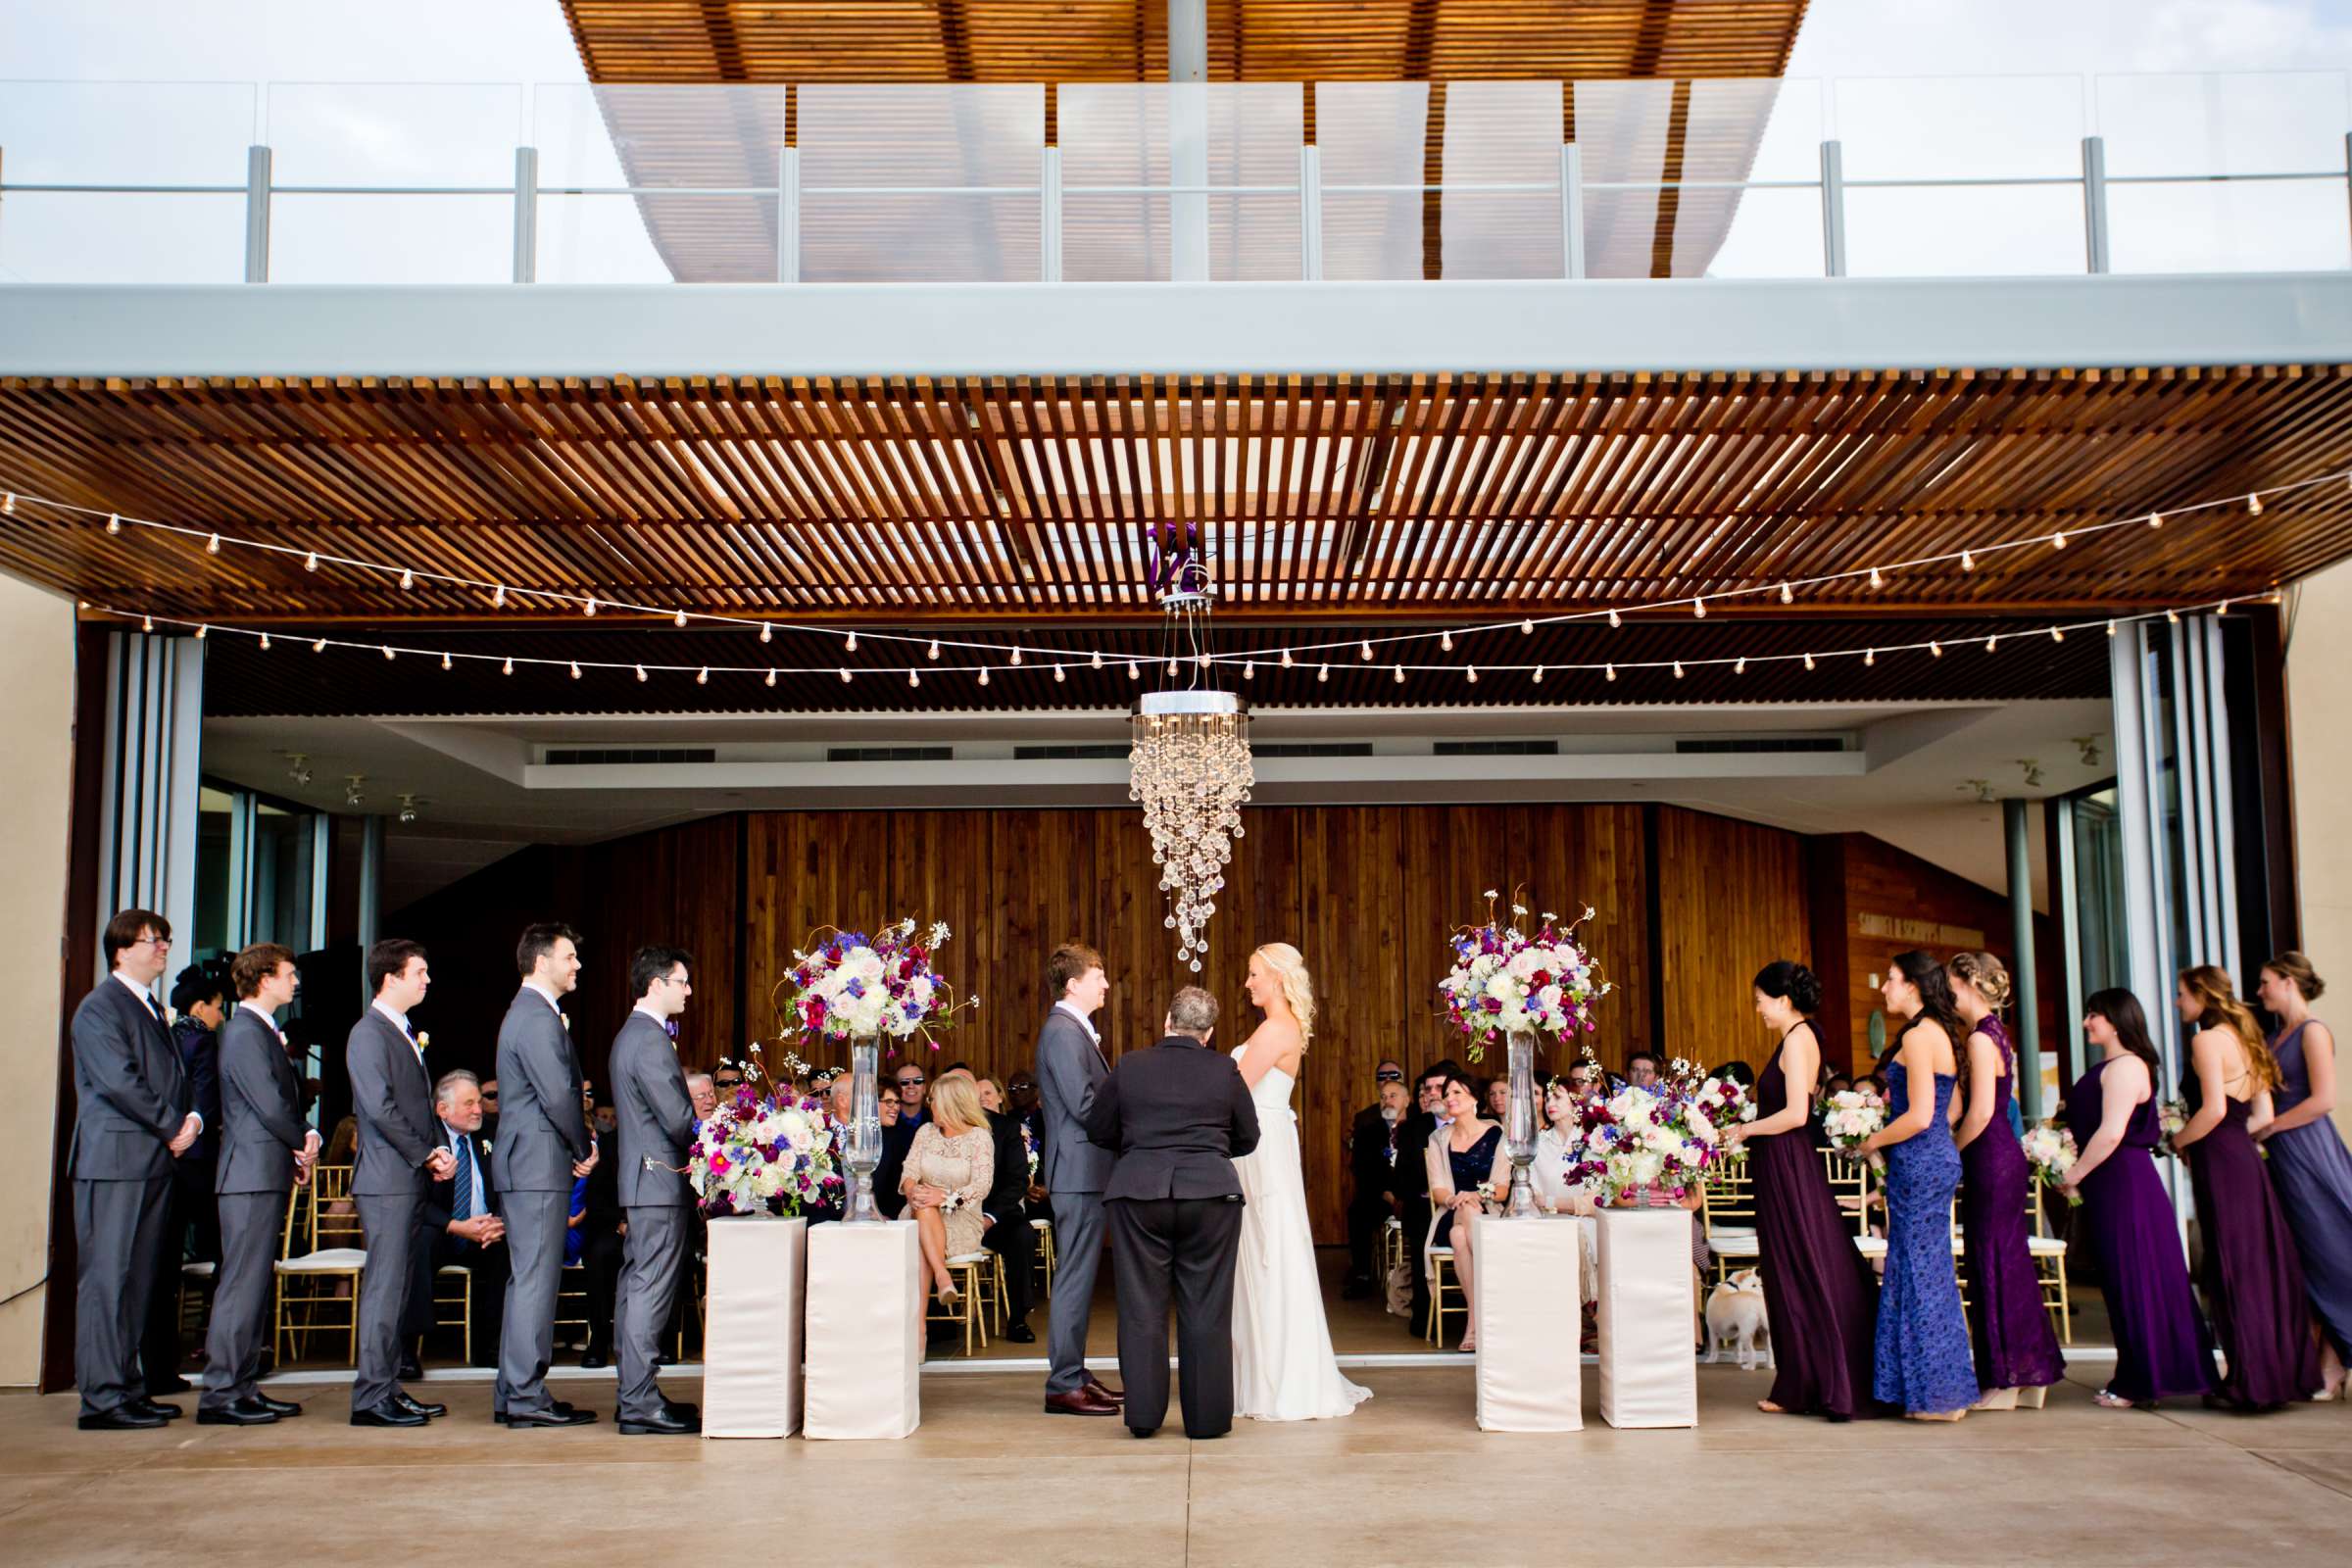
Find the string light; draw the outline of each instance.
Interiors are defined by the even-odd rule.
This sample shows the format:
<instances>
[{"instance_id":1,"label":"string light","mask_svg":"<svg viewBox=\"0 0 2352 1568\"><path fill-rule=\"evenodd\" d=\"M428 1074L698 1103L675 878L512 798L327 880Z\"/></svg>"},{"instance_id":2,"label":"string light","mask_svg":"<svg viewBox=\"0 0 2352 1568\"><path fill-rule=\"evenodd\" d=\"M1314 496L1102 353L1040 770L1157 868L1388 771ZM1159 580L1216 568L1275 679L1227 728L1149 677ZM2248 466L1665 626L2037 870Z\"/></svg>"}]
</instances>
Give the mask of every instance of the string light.
<instances>
[{"instance_id":1,"label":"string light","mask_svg":"<svg viewBox=\"0 0 2352 1568\"><path fill-rule=\"evenodd\" d=\"M1880 568L1874 565L1870 568L1868 582L1871 589L1878 589L1884 587L1884 580Z\"/></svg>"},{"instance_id":2,"label":"string light","mask_svg":"<svg viewBox=\"0 0 2352 1568\"><path fill-rule=\"evenodd\" d=\"M1867 649L1864 662L1867 667L1875 665L1876 658L1876 649Z\"/></svg>"},{"instance_id":3,"label":"string light","mask_svg":"<svg viewBox=\"0 0 2352 1568\"><path fill-rule=\"evenodd\" d=\"M454 668L452 657L449 653L445 652L441 655L440 667L445 671Z\"/></svg>"},{"instance_id":4,"label":"string light","mask_svg":"<svg viewBox=\"0 0 2352 1568\"><path fill-rule=\"evenodd\" d=\"M838 671L840 680L845 684L849 684L853 678L851 670L843 665Z\"/></svg>"},{"instance_id":5,"label":"string light","mask_svg":"<svg viewBox=\"0 0 2352 1568\"><path fill-rule=\"evenodd\" d=\"M2165 520L2161 513L2151 513L2148 518L2148 526L2152 528L2161 528Z\"/></svg>"},{"instance_id":6,"label":"string light","mask_svg":"<svg viewBox=\"0 0 2352 1568\"><path fill-rule=\"evenodd\" d=\"M1803 655L1804 667L1809 671L1817 668L1814 655L1808 652Z\"/></svg>"},{"instance_id":7,"label":"string light","mask_svg":"<svg viewBox=\"0 0 2352 1568\"><path fill-rule=\"evenodd\" d=\"M1441 650L1450 653L1453 649L1453 641L1450 631L1442 631L1441 636Z\"/></svg>"},{"instance_id":8,"label":"string light","mask_svg":"<svg viewBox=\"0 0 2352 1568\"><path fill-rule=\"evenodd\" d=\"M635 678L641 683L646 682L649 678L645 667L638 663L635 667Z\"/></svg>"},{"instance_id":9,"label":"string light","mask_svg":"<svg viewBox=\"0 0 2352 1568\"><path fill-rule=\"evenodd\" d=\"M404 568L399 581L400 588L405 591L413 590L415 586L415 575L413 570Z\"/></svg>"},{"instance_id":10,"label":"string light","mask_svg":"<svg viewBox=\"0 0 2352 1568\"><path fill-rule=\"evenodd\" d=\"M1328 663L1324 663L1319 668L1317 678L1319 683L1327 683L1329 678L1329 671L1330 667Z\"/></svg>"},{"instance_id":11,"label":"string light","mask_svg":"<svg viewBox=\"0 0 2352 1568\"><path fill-rule=\"evenodd\" d=\"M1054 677L1056 683L1066 683L1066 674L1064 665L1058 662L1054 665Z\"/></svg>"},{"instance_id":12,"label":"string light","mask_svg":"<svg viewBox=\"0 0 2352 1568\"><path fill-rule=\"evenodd\" d=\"M1961 555L1959 564L1964 572L1973 572L1975 565L1973 555L1964 550Z\"/></svg>"},{"instance_id":13,"label":"string light","mask_svg":"<svg viewBox=\"0 0 2352 1568\"><path fill-rule=\"evenodd\" d=\"M1613 662L1604 664L1605 679L1610 682L1615 682L1618 677Z\"/></svg>"},{"instance_id":14,"label":"string light","mask_svg":"<svg viewBox=\"0 0 2352 1568\"><path fill-rule=\"evenodd\" d=\"M1179 673L1179 665L1177 660L1172 657L1167 660L1166 671L1168 675L1173 676Z\"/></svg>"},{"instance_id":15,"label":"string light","mask_svg":"<svg viewBox=\"0 0 2352 1568\"><path fill-rule=\"evenodd\" d=\"M1613 608L1607 613L1608 624L1613 628L1621 627L1622 621L1618 611Z\"/></svg>"},{"instance_id":16,"label":"string light","mask_svg":"<svg viewBox=\"0 0 2352 1568\"><path fill-rule=\"evenodd\" d=\"M1519 628L1523 635L1532 635L1535 629L1533 618L1523 618Z\"/></svg>"},{"instance_id":17,"label":"string light","mask_svg":"<svg viewBox=\"0 0 2352 1568\"><path fill-rule=\"evenodd\" d=\"M858 647L857 633L853 630L846 636L844 646L846 652L855 653Z\"/></svg>"},{"instance_id":18,"label":"string light","mask_svg":"<svg viewBox=\"0 0 2352 1568\"><path fill-rule=\"evenodd\" d=\"M674 613L673 622L677 627L684 628L688 622L688 617L685 610L681 609Z\"/></svg>"},{"instance_id":19,"label":"string light","mask_svg":"<svg viewBox=\"0 0 2352 1568\"><path fill-rule=\"evenodd\" d=\"M514 672L514 660L510 657L503 660L502 673L511 676Z\"/></svg>"},{"instance_id":20,"label":"string light","mask_svg":"<svg viewBox=\"0 0 2352 1568\"><path fill-rule=\"evenodd\" d=\"M1095 650L1092 655L1090 662L1093 669L1100 670L1104 667L1104 661L1103 656L1100 650ZM934 643L934 657L936 657L937 644Z\"/></svg>"},{"instance_id":21,"label":"string light","mask_svg":"<svg viewBox=\"0 0 2352 1568\"><path fill-rule=\"evenodd\" d=\"M941 645L937 639L933 639L928 645L926 653L927 658L936 662L941 656ZM1100 666L1100 656L1097 655L1097 665Z\"/></svg>"},{"instance_id":22,"label":"string light","mask_svg":"<svg viewBox=\"0 0 2352 1568\"><path fill-rule=\"evenodd\" d=\"M2053 625L2050 629L2051 641L2061 643L2065 640L2063 630Z\"/></svg>"},{"instance_id":23,"label":"string light","mask_svg":"<svg viewBox=\"0 0 2352 1568\"><path fill-rule=\"evenodd\" d=\"M271 646L270 637L265 632L260 635L259 642L260 649L266 652L270 650Z\"/></svg>"},{"instance_id":24,"label":"string light","mask_svg":"<svg viewBox=\"0 0 2352 1568\"><path fill-rule=\"evenodd\" d=\"M2118 628L2116 620L2110 619L2107 623L2106 632L2109 637L2114 639L2118 634Z\"/></svg>"},{"instance_id":25,"label":"string light","mask_svg":"<svg viewBox=\"0 0 2352 1568\"><path fill-rule=\"evenodd\" d=\"M1997 635L1986 637L1984 646L1987 653L1994 653L1997 649L1998 639Z\"/></svg>"},{"instance_id":26,"label":"string light","mask_svg":"<svg viewBox=\"0 0 2352 1568\"><path fill-rule=\"evenodd\" d=\"M1939 643L1932 640L1929 645L1929 650L1933 658L1940 659L1942 655L1942 650Z\"/></svg>"},{"instance_id":27,"label":"string light","mask_svg":"<svg viewBox=\"0 0 2352 1568\"><path fill-rule=\"evenodd\" d=\"M151 615L142 617L142 632L152 633L154 629L153 617Z\"/></svg>"},{"instance_id":28,"label":"string light","mask_svg":"<svg viewBox=\"0 0 2352 1568\"><path fill-rule=\"evenodd\" d=\"M497 585L494 590L492 598L492 605L494 609L504 609L507 602L507 591L504 585Z\"/></svg>"},{"instance_id":29,"label":"string light","mask_svg":"<svg viewBox=\"0 0 2352 1568\"><path fill-rule=\"evenodd\" d=\"M1294 667L1294 661L1290 650L1286 648L1282 650L1280 662L1282 668L1287 669Z\"/></svg>"},{"instance_id":30,"label":"string light","mask_svg":"<svg viewBox=\"0 0 2352 1568\"><path fill-rule=\"evenodd\" d=\"M990 684L990 670L984 665L979 671L978 684L984 687Z\"/></svg>"},{"instance_id":31,"label":"string light","mask_svg":"<svg viewBox=\"0 0 2352 1568\"><path fill-rule=\"evenodd\" d=\"M219 556L221 542L219 533L214 533L209 538L206 549L208 555Z\"/></svg>"},{"instance_id":32,"label":"string light","mask_svg":"<svg viewBox=\"0 0 2352 1568\"><path fill-rule=\"evenodd\" d=\"M2067 548L2068 540L2065 531L2060 531L2053 534L2049 540L2054 549L2062 550Z\"/></svg>"},{"instance_id":33,"label":"string light","mask_svg":"<svg viewBox=\"0 0 2352 1568\"><path fill-rule=\"evenodd\" d=\"M2247 501L2247 510L2250 515L2262 515L2264 509L2259 493L2248 494Z\"/></svg>"},{"instance_id":34,"label":"string light","mask_svg":"<svg viewBox=\"0 0 2352 1568\"><path fill-rule=\"evenodd\" d=\"M1793 603L1793 594L1790 585L1785 582L1779 588L1779 599L1782 604L1787 605Z\"/></svg>"},{"instance_id":35,"label":"string light","mask_svg":"<svg viewBox=\"0 0 2352 1568\"><path fill-rule=\"evenodd\" d=\"M707 686L709 682L710 671L708 666L703 666L697 673L697 685Z\"/></svg>"},{"instance_id":36,"label":"string light","mask_svg":"<svg viewBox=\"0 0 2352 1568\"><path fill-rule=\"evenodd\" d=\"M1707 613L1705 604L1702 599L1693 599L1692 604L1694 619L1704 619Z\"/></svg>"},{"instance_id":37,"label":"string light","mask_svg":"<svg viewBox=\"0 0 2352 1568\"><path fill-rule=\"evenodd\" d=\"M2167 614L2167 619L2169 623L2176 624L2180 624L2180 616L2177 611L2168 610Z\"/></svg>"},{"instance_id":38,"label":"string light","mask_svg":"<svg viewBox=\"0 0 2352 1568\"><path fill-rule=\"evenodd\" d=\"M909 666L907 671L909 688L919 688L920 682L920 673L919 668Z\"/></svg>"},{"instance_id":39,"label":"string light","mask_svg":"<svg viewBox=\"0 0 2352 1568\"><path fill-rule=\"evenodd\" d=\"M1735 674L1743 674L1745 669L1747 661L1745 656L1741 656L1735 661L1734 670Z\"/></svg>"},{"instance_id":40,"label":"string light","mask_svg":"<svg viewBox=\"0 0 2352 1568\"><path fill-rule=\"evenodd\" d=\"M1398 663L1394 670L1394 677L1396 684L1401 685L1405 683L1405 672L1402 664Z\"/></svg>"},{"instance_id":41,"label":"string light","mask_svg":"<svg viewBox=\"0 0 2352 1568\"><path fill-rule=\"evenodd\" d=\"M777 684L777 671L771 667L765 672L764 681L765 686L772 689Z\"/></svg>"},{"instance_id":42,"label":"string light","mask_svg":"<svg viewBox=\"0 0 2352 1568\"><path fill-rule=\"evenodd\" d=\"M761 621L760 631L760 642L764 645L771 643L773 638L773 629L769 622Z\"/></svg>"},{"instance_id":43,"label":"string light","mask_svg":"<svg viewBox=\"0 0 2352 1568\"><path fill-rule=\"evenodd\" d=\"M1140 662L1130 659L1127 668L1130 681L1140 681Z\"/></svg>"},{"instance_id":44,"label":"string light","mask_svg":"<svg viewBox=\"0 0 2352 1568\"><path fill-rule=\"evenodd\" d=\"M1544 677L1545 669L1544 665L1538 664L1532 674L1532 683L1541 684Z\"/></svg>"},{"instance_id":45,"label":"string light","mask_svg":"<svg viewBox=\"0 0 2352 1568\"><path fill-rule=\"evenodd\" d=\"M1672 667L1674 677L1678 679L1684 678L1685 673L1683 665L1679 660L1673 662Z\"/></svg>"},{"instance_id":46,"label":"string light","mask_svg":"<svg viewBox=\"0 0 2352 1568\"><path fill-rule=\"evenodd\" d=\"M210 626L199 624L195 631L194 635L197 640L206 640Z\"/></svg>"},{"instance_id":47,"label":"string light","mask_svg":"<svg viewBox=\"0 0 2352 1568\"><path fill-rule=\"evenodd\" d=\"M1473 684L1478 683L1479 677L1477 667L1473 664L1466 667L1467 682Z\"/></svg>"},{"instance_id":48,"label":"string light","mask_svg":"<svg viewBox=\"0 0 2352 1568\"><path fill-rule=\"evenodd\" d=\"M314 653L323 653L327 646L326 639L320 638L312 643Z\"/></svg>"},{"instance_id":49,"label":"string light","mask_svg":"<svg viewBox=\"0 0 2352 1568\"><path fill-rule=\"evenodd\" d=\"M594 617L598 609L598 603L595 598L591 597L585 601L584 610L584 614L589 617Z\"/></svg>"},{"instance_id":50,"label":"string light","mask_svg":"<svg viewBox=\"0 0 2352 1568\"><path fill-rule=\"evenodd\" d=\"M1374 656L1372 646L1367 639L1360 646L1360 656L1363 661L1368 662L1372 660Z\"/></svg>"},{"instance_id":51,"label":"string light","mask_svg":"<svg viewBox=\"0 0 2352 1568\"><path fill-rule=\"evenodd\" d=\"M1243 666L1243 677L1247 682L1254 679L1254 662L1246 661Z\"/></svg>"},{"instance_id":52,"label":"string light","mask_svg":"<svg viewBox=\"0 0 2352 1568\"><path fill-rule=\"evenodd\" d=\"M576 661L570 662L568 667L570 678L577 680L581 678L581 669Z\"/></svg>"},{"instance_id":53,"label":"string light","mask_svg":"<svg viewBox=\"0 0 2352 1568\"><path fill-rule=\"evenodd\" d=\"M14 514L17 509L17 498L15 492L7 492L4 499L0 499L0 514Z\"/></svg>"},{"instance_id":54,"label":"string light","mask_svg":"<svg viewBox=\"0 0 2352 1568\"><path fill-rule=\"evenodd\" d=\"M109 536L119 535L122 531L122 525L120 514L110 514L106 527Z\"/></svg>"},{"instance_id":55,"label":"string light","mask_svg":"<svg viewBox=\"0 0 2352 1568\"><path fill-rule=\"evenodd\" d=\"M381 646L381 651L386 662L392 662L396 657L395 651L389 644Z\"/></svg>"},{"instance_id":56,"label":"string light","mask_svg":"<svg viewBox=\"0 0 2352 1568\"><path fill-rule=\"evenodd\" d=\"M1020 666L1023 662L1022 650L1016 645L1011 651L1009 662L1014 666Z\"/></svg>"}]
</instances>

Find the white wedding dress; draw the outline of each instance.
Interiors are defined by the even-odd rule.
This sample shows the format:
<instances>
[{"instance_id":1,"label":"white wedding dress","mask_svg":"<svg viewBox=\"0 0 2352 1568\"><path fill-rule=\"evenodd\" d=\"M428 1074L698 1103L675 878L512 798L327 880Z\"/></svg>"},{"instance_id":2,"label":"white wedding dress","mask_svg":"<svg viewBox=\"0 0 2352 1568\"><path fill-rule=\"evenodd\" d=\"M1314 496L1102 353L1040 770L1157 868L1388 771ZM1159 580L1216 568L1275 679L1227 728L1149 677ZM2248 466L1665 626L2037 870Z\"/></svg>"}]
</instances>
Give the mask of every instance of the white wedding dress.
<instances>
[{"instance_id":1,"label":"white wedding dress","mask_svg":"<svg viewBox=\"0 0 2352 1568\"><path fill-rule=\"evenodd\" d=\"M1295 1080L1277 1067L1266 1072L1251 1093L1261 1133L1255 1152L1234 1161L1245 1200L1233 1312L1235 1415L1262 1420L1293 1421L1346 1416L1372 1392L1345 1379L1336 1362L1325 1316L1306 1206L1297 1122L1291 1103ZM1238 1066L1248 1046L1233 1053Z\"/></svg>"}]
</instances>

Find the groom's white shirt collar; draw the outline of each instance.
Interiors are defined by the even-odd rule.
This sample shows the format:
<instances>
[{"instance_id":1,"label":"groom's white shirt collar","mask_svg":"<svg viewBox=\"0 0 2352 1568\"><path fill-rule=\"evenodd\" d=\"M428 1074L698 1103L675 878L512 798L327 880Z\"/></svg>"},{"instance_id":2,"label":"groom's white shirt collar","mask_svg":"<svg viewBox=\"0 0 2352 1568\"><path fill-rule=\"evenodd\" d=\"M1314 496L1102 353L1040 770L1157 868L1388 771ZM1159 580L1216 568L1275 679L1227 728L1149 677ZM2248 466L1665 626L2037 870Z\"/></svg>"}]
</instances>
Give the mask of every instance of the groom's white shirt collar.
<instances>
[{"instance_id":1,"label":"groom's white shirt collar","mask_svg":"<svg viewBox=\"0 0 2352 1568\"><path fill-rule=\"evenodd\" d=\"M1066 1013L1078 1021L1087 1031L1093 1041L1099 1046L1101 1042L1100 1035L1087 1013L1066 1000L1054 1003L1055 1009Z\"/></svg>"}]
</instances>

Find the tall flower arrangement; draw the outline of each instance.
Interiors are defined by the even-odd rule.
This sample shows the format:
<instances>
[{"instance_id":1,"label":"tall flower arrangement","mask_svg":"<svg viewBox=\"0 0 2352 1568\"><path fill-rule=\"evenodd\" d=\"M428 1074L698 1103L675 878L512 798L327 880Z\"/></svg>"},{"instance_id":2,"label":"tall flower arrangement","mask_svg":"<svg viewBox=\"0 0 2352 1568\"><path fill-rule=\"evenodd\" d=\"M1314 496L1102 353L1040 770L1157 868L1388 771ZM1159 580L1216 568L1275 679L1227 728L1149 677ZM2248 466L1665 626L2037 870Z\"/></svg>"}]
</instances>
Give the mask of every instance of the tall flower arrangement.
<instances>
[{"instance_id":1,"label":"tall flower arrangement","mask_svg":"<svg viewBox=\"0 0 2352 1568\"><path fill-rule=\"evenodd\" d=\"M817 932L808 951L794 951L794 965L779 985L779 1015L795 1020L806 1037L841 1042L873 1037L899 1042L919 1039L936 1050L935 1034L949 1029L957 1010L978 1004L977 998L960 1003L933 965L934 953L951 938L947 924L938 921L918 933L916 921L910 917L889 924L873 935L828 927Z\"/></svg>"},{"instance_id":2,"label":"tall flower arrangement","mask_svg":"<svg viewBox=\"0 0 2352 1568\"><path fill-rule=\"evenodd\" d=\"M1568 1178L1613 1205L1645 1193L1679 1203L1698 1188L1710 1169L1734 1157L1721 1142L1722 1129L1752 1117L1752 1105L1744 1088L1733 1079L1702 1075L1697 1068L1678 1058L1654 1087L1628 1086L1612 1094L1596 1093L1582 1101L1572 1142Z\"/></svg>"},{"instance_id":3,"label":"tall flower arrangement","mask_svg":"<svg viewBox=\"0 0 2352 1568\"><path fill-rule=\"evenodd\" d=\"M686 1171L706 1213L720 1216L779 1212L789 1216L837 1196L843 1180L837 1167L834 1125L823 1103L785 1086L762 1087L764 1079L756 1062L746 1062L746 1081L700 1123Z\"/></svg>"},{"instance_id":4,"label":"tall flower arrangement","mask_svg":"<svg viewBox=\"0 0 2352 1568\"><path fill-rule=\"evenodd\" d=\"M1479 1062L1492 1042L1522 1031L1569 1038L1595 1030L1594 1004L1613 988L1599 977L1599 966L1574 938L1575 927L1593 916L1590 906L1579 919L1561 927L1555 914L1544 913L1537 931L1528 932L1529 908L1513 902L1507 924L1494 914L1497 892L1488 890L1489 920L1482 925L1458 928L1451 940L1456 956L1452 969L1439 982L1448 1020L1464 1036L1467 1059Z\"/></svg>"}]
</instances>

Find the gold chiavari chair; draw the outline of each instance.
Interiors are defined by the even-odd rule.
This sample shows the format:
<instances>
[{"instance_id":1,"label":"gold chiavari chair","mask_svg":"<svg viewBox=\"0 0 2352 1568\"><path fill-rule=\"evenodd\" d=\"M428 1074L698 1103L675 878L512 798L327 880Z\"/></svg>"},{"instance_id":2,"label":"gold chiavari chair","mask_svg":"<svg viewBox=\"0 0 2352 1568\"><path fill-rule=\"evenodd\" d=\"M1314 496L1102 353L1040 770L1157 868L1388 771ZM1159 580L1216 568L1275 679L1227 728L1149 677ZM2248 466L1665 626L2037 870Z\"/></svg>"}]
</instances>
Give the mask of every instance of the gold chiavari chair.
<instances>
[{"instance_id":1,"label":"gold chiavari chair","mask_svg":"<svg viewBox=\"0 0 2352 1568\"><path fill-rule=\"evenodd\" d=\"M1745 1160L1735 1160L1718 1167L1702 1186L1700 1215L1703 1233L1712 1258L1713 1279L1719 1283L1737 1268L1756 1265L1760 1257L1755 1188Z\"/></svg>"},{"instance_id":2,"label":"gold chiavari chair","mask_svg":"<svg viewBox=\"0 0 2352 1568\"><path fill-rule=\"evenodd\" d=\"M1850 1216L1855 1226L1857 1248L1864 1256L1875 1261L1883 1259L1886 1252L1886 1239L1872 1234L1869 1223L1872 1196L1871 1168L1867 1160L1850 1156L1833 1149L1821 1151L1828 1183L1841 1212Z\"/></svg>"},{"instance_id":3,"label":"gold chiavari chair","mask_svg":"<svg viewBox=\"0 0 2352 1568\"><path fill-rule=\"evenodd\" d=\"M1030 1223L1037 1236L1036 1266L1042 1269L1044 1296L1051 1297L1057 1258L1053 1221L1046 1218L1032 1218Z\"/></svg>"},{"instance_id":4,"label":"gold chiavari chair","mask_svg":"<svg viewBox=\"0 0 2352 1568\"><path fill-rule=\"evenodd\" d=\"M2029 1182L2029 1209L2032 1225L2028 1245L2041 1290L2043 1306L2055 1316L2062 1343L2072 1346L2071 1309L2067 1271L2067 1243L2062 1239L2051 1235L2039 1182Z\"/></svg>"},{"instance_id":5,"label":"gold chiavari chair","mask_svg":"<svg viewBox=\"0 0 2352 1568\"><path fill-rule=\"evenodd\" d=\"M473 1278L471 1269L464 1264L443 1264L435 1270L432 1302L434 1328L457 1327L461 1332L464 1359L469 1366L472 1362L471 1340L471 1301ZM454 1278L455 1284L454 1294L446 1287Z\"/></svg>"},{"instance_id":6,"label":"gold chiavari chair","mask_svg":"<svg viewBox=\"0 0 2352 1568\"><path fill-rule=\"evenodd\" d=\"M575 1329L592 1345L595 1340L589 1317L586 1272L583 1262L566 1263L561 1270L556 1316L554 1322L558 1343L565 1343L567 1337L560 1331Z\"/></svg>"},{"instance_id":7,"label":"gold chiavari chair","mask_svg":"<svg viewBox=\"0 0 2352 1568\"><path fill-rule=\"evenodd\" d=\"M1446 1346L1445 1318L1448 1313L1466 1319L1468 1309L1460 1286L1452 1248L1434 1245L1426 1249L1427 1265L1430 1287L1430 1307L1426 1336L1428 1343L1441 1349Z\"/></svg>"},{"instance_id":8,"label":"gold chiavari chair","mask_svg":"<svg viewBox=\"0 0 2352 1568\"><path fill-rule=\"evenodd\" d=\"M975 1340L979 1348L986 1348L989 1343L986 1300L990 1273L996 1254L984 1250L953 1255L945 1263L956 1283L957 1297L953 1303L931 1297L925 1321L951 1323L962 1327L965 1356L975 1354Z\"/></svg>"},{"instance_id":9,"label":"gold chiavari chair","mask_svg":"<svg viewBox=\"0 0 2352 1568\"><path fill-rule=\"evenodd\" d=\"M321 1165L314 1168L311 1183L295 1189L288 1206L279 1258L275 1264L275 1306L272 1345L281 1364L298 1358L305 1337L340 1329L346 1337L346 1362L356 1366L358 1305L367 1255L364 1233L351 1193L352 1165Z\"/></svg>"}]
</instances>

